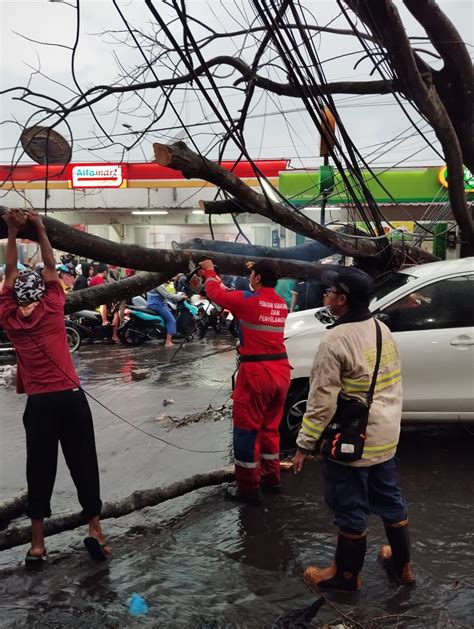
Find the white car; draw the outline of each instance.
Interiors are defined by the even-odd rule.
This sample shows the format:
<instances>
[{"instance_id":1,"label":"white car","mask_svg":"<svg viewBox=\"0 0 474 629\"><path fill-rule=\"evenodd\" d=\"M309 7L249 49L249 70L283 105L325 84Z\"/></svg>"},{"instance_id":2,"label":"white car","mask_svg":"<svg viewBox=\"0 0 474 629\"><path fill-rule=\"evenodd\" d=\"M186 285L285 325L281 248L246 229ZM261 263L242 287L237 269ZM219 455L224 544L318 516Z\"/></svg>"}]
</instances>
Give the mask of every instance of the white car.
<instances>
[{"instance_id":1,"label":"white car","mask_svg":"<svg viewBox=\"0 0 474 629\"><path fill-rule=\"evenodd\" d=\"M407 268L396 273L378 288L370 307L371 311L390 327L399 346L402 360L403 400L402 420L411 422L474 421L474 257L456 260L436 262ZM285 343L292 368L292 382L280 428L282 445L294 444L305 410L309 386L309 375L317 348L327 326L327 309L323 308L289 314L285 329Z\"/></svg>"}]
</instances>

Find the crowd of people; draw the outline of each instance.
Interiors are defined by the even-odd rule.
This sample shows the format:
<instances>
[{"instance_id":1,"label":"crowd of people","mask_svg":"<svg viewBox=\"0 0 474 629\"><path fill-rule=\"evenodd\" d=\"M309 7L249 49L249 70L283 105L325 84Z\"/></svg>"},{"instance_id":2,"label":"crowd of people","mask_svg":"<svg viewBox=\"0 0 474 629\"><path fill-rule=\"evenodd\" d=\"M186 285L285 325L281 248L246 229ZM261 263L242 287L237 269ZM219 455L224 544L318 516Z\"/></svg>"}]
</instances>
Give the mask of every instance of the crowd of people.
<instances>
[{"instance_id":1,"label":"crowd of people","mask_svg":"<svg viewBox=\"0 0 474 629\"><path fill-rule=\"evenodd\" d=\"M318 348L311 373L308 400L293 462L294 472L299 474L309 454L322 460L325 497L338 529L334 561L329 568L308 567L303 576L310 588L355 591L361 587L360 575L366 554L369 514L381 516L389 543L381 549L380 556L404 586L415 582L411 562L407 506L400 489L395 455L400 432L402 395L399 351L388 327L373 318L368 306L374 289L371 277L357 269L343 267L321 279L327 289L319 295L336 319ZM58 443L60 442L90 531L83 543L93 559L107 560L111 552L99 523L101 506L98 467L91 414L68 351L63 318L65 291L41 218L34 213L9 211L4 217L9 229L4 287L0 295L0 321L15 346L18 361L17 390L28 394L24 417L27 451L28 513L32 523L32 541L26 557L27 564L45 560L44 518L51 516L50 501L55 479ZM265 492L281 494L279 425L290 384L290 366L284 343L284 330L289 306L276 290L278 279L272 264L262 260L254 264L246 286L228 288L218 274L211 259L201 260L199 273L209 299L232 312L240 323L239 366L233 394L233 437L235 484L228 486L225 495L229 500L254 506L262 505ZM20 274L17 268L16 237L27 221L36 227L44 263L42 276L32 270ZM108 270L98 265L88 281L89 269L82 265L76 281L92 286L105 283ZM159 311L166 287L159 287L150 300ZM310 287L298 287L294 292L305 301L309 297Z\"/></svg>"}]
</instances>

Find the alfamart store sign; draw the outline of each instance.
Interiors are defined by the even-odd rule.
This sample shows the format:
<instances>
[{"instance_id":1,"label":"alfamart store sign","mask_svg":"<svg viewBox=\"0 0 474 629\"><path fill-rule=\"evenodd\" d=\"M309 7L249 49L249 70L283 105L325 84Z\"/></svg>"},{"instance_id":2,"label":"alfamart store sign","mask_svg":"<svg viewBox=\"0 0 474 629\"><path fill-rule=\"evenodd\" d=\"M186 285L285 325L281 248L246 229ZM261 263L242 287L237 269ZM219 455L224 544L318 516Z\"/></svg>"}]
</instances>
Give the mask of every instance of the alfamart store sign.
<instances>
[{"instance_id":1,"label":"alfamart store sign","mask_svg":"<svg viewBox=\"0 0 474 629\"><path fill-rule=\"evenodd\" d=\"M125 169L125 165L103 164L77 164L71 167L70 184L72 188L117 188L126 187L127 183Z\"/></svg>"}]
</instances>

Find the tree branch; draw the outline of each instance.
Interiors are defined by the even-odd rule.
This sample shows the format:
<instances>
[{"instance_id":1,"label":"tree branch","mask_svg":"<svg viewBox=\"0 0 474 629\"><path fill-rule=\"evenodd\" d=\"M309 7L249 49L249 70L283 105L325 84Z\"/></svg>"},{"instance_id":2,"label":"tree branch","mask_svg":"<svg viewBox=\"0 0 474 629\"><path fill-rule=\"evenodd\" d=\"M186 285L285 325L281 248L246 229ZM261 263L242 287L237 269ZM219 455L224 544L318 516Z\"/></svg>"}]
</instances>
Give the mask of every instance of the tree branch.
<instances>
[{"instance_id":1,"label":"tree branch","mask_svg":"<svg viewBox=\"0 0 474 629\"><path fill-rule=\"evenodd\" d=\"M33 96L49 100L55 103L63 114L69 114L89 107L114 94L122 94L144 90L188 84L196 77L190 73L179 76L165 79L125 85L97 85L86 91L67 107L48 95L37 93L20 86L1 91L0 94L16 91L21 91L23 95L18 99L26 102L26 96ZM279 95L300 97L300 91L289 83L279 83L252 73L251 67L241 59L229 56L218 56L195 68L194 72L198 75L204 75L207 69L221 65L227 65L241 73L242 77L236 81L234 85L252 78L256 86ZM325 94L389 94L398 88L392 81L379 81L346 81L330 83L320 87L308 86L315 96L320 94L321 89Z\"/></svg>"},{"instance_id":2,"label":"tree branch","mask_svg":"<svg viewBox=\"0 0 474 629\"><path fill-rule=\"evenodd\" d=\"M472 81L473 65L466 46L460 34L452 22L440 8L434 0L403 0L406 7L425 30L433 47L437 50L446 66L457 75L464 77L464 81L472 87Z\"/></svg>"},{"instance_id":3,"label":"tree branch","mask_svg":"<svg viewBox=\"0 0 474 629\"><path fill-rule=\"evenodd\" d=\"M473 65L466 45L454 25L442 11L434 0L404 0L404 4L426 31L432 44L440 54L444 63L444 69L433 73L433 81L440 97L450 116L461 146L464 163L474 172L474 101L473 96L474 74Z\"/></svg>"},{"instance_id":4,"label":"tree branch","mask_svg":"<svg viewBox=\"0 0 474 629\"><path fill-rule=\"evenodd\" d=\"M126 245L117 243L77 230L50 217L42 217L51 245L56 249L72 253L94 260L129 268L149 270L154 272L139 274L135 277L125 279L115 283L86 289L72 293L67 299L66 312L70 313L84 308L122 299L145 292L181 271L188 272L190 262L204 256L213 258L222 273L241 275L246 273L246 262L250 259L255 260L264 259L257 256L231 255L207 251L180 250L176 251L152 249L135 245ZM289 277L309 279L321 278L321 273L328 269L327 265L321 265L295 260L285 260L275 259L273 263L276 271L281 277ZM36 229L29 225L19 233L17 237L37 241ZM4 221L0 219L0 239L7 236L7 227ZM6 209L0 207L0 218Z\"/></svg>"},{"instance_id":5,"label":"tree branch","mask_svg":"<svg viewBox=\"0 0 474 629\"><path fill-rule=\"evenodd\" d=\"M318 242L310 242L299 245L281 248L252 245L245 243L200 239L202 238L196 238L190 241L175 244L180 249L186 249L196 251L203 250L220 253L253 257L286 259L313 262L330 255L334 253L334 249L326 247Z\"/></svg>"},{"instance_id":6,"label":"tree branch","mask_svg":"<svg viewBox=\"0 0 474 629\"><path fill-rule=\"evenodd\" d=\"M27 491L23 491L15 496L5 501L0 504L0 527L4 527L7 522L14 518L23 513L26 506L27 500Z\"/></svg>"},{"instance_id":7,"label":"tree branch","mask_svg":"<svg viewBox=\"0 0 474 629\"><path fill-rule=\"evenodd\" d=\"M151 507L166 501L186 494L201 488L218 485L233 480L234 476L233 466L229 466L206 473L197 474L189 478L174 483L166 487L160 487L144 490L138 490L123 499L105 503L102 508L101 519L115 518L123 516L146 507ZM46 520L44 528L46 537L77 528L86 523L82 511ZM27 543L31 540L31 527L26 525L21 527L11 527L0 533L0 551Z\"/></svg>"},{"instance_id":8,"label":"tree branch","mask_svg":"<svg viewBox=\"0 0 474 629\"><path fill-rule=\"evenodd\" d=\"M404 93L416 103L422 113L430 122L443 148L449 173L449 185L448 192L453 214L459 226L463 241L474 250L474 223L469 211L464 191L463 156L459 140L454 127L443 103L433 83L426 83L418 68L416 60L398 11L392 0L347 0L348 5L371 29L375 29L389 55L392 66L398 75L400 82L405 86Z\"/></svg>"},{"instance_id":9,"label":"tree branch","mask_svg":"<svg viewBox=\"0 0 474 629\"><path fill-rule=\"evenodd\" d=\"M170 276L168 272L157 273L145 272L141 272L132 277L108 284L88 288L68 293L65 306L65 313L70 314L81 310L94 308L102 304L126 300L140 294L146 293L166 281Z\"/></svg>"}]
</instances>

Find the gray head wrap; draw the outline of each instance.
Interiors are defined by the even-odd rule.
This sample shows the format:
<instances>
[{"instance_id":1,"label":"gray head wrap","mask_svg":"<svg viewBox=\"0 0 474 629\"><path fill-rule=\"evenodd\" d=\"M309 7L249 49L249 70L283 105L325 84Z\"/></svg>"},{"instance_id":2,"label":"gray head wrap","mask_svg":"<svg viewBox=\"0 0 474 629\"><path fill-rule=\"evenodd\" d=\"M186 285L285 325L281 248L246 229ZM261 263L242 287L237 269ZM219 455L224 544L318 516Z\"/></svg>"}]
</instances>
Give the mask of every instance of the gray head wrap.
<instances>
[{"instance_id":1,"label":"gray head wrap","mask_svg":"<svg viewBox=\"0 0 474 629\"><path fill-rule=\"evenodd\" d=\"M33 271L29 271L21 274L16 278L13 288L16 298L19 305L27 304L33 302L39 301L42 297L45 291L45 286L42 276Z\"/></svg>"}]
</instances>

